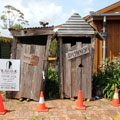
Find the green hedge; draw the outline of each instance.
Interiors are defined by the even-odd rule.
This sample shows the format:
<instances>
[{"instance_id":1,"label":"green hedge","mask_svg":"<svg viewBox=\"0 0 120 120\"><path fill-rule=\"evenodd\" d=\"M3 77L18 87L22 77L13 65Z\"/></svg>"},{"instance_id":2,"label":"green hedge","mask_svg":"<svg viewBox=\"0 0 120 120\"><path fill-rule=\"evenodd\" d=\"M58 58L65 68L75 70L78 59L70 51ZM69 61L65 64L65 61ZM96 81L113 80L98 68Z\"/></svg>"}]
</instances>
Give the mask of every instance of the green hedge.
<instances>
[{"instance_id":1,"label":"green hedge","mask_svg":"<svg viewBox=\"0 0 120 120\"><path fill-rule=\"evenodd\" d=\"M101 70L99 70L97 74L95 72L93 75L93 95L96 95L96 91L100 91L102 96L105 98L110 99L108 100L112 100L113 98L113 97L115 90L116 86L117 87L119 92L120 90L120 57L117 57L116 60L113 60L111 61L107 59L105 60Z\"/></svg>"},{"instance_id":2,"label":"green hedge","mask_svg":"<svg viewBox=\"0 0 120 120\"><path fill-rule=\"evenodd\" d=\"M58 75L56 71L55 72L55 68L51 67L48 69L48 78L45 85L45 98L50 99L54 99L59 98L59 88Z\"/></svg>"}]
</instances>

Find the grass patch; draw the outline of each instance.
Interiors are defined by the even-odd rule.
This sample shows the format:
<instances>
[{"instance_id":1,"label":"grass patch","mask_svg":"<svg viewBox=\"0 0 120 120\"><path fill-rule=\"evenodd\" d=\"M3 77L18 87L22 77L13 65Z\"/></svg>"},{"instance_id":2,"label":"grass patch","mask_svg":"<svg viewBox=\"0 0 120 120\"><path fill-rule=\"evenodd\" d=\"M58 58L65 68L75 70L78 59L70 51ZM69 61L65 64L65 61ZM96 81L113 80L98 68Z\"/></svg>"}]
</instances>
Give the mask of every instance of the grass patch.
<instances>
[{"instance_id":1,"label":"grass patch","mask_svg":"<svg viewBox=\"0 0 120 120\"><path fill-rule=\"evenodd\" d=\"M2 100L5 101L6 99L6 92L4 91L0 91L0 93L2 96Z\"/></svg>"},{"instance_id":2,"label":"grass patch","mask_svg":"<svg viewBox=\"0 0 120 120\"><path fill-rule=\"evenodd\" d=\"M33 116L29 119L32 120L39 120L38 116Z\"/></svg>"},{"instance_id":3,"label":"grass patch","mask_svg":"<svg viewBox=\"0 0 120 120\"><path fill-rule=\"evenodd\" d=\"M82 118L85 120L87 120L87 118L85 114L82 114Z\"/></svg>"}]
</instances>

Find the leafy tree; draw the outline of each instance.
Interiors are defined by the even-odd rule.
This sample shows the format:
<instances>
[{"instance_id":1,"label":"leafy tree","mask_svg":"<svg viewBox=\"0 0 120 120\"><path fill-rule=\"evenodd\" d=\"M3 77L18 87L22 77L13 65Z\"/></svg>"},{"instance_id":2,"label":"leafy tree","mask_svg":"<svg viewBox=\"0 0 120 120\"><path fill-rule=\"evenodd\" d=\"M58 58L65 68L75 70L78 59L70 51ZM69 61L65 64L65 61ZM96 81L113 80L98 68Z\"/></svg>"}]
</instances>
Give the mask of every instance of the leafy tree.
<instances>
[{"instance_id":1,"label":"leafy tree","mask_svg":"<svg viewBox=\"0 0 120 120\"><path fill-rule=\"evenodd\" d=\"M10 40L7 38L3 38L5 37L0 36L0 42L10 43Z\"/></svg>"},{"instance_id":2,"label":"leafy tree","mask_svg":"<svg viewBox=\"0 0 120 120\"><path fill-rule=\"evenodd\" d=\"M57 40L55 39L51 42L50 51L50 56L52 57L56 57L57 55Z\"/></svg>"},{"instance_id":3,"label":"leafy tree","mask_svg":"<svg viewBox=\"0 0 120 120\"><path fill-rule=\"evenodd\" d=\"M1 17L0 18L3 23L2 29L3 28L4 29L12 28L15 24L24 25L28 25L28 21L24 19L24 14L18 9L13 6L9 5L5 5L7 6L4 6L4 10L5 9L2 13Z\"/></svg>"}]
</instances>

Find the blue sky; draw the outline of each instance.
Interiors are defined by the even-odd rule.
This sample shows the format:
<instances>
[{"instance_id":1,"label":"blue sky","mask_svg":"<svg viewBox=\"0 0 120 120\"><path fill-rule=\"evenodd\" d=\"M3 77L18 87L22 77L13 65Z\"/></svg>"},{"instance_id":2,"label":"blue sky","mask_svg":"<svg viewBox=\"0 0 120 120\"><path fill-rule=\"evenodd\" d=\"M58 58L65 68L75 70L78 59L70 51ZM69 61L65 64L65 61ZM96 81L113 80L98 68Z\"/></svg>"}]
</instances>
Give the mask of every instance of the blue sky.
<instances>
[{"instance_id":1,"label":"blue sky","mask_svg":"<svg viewBox=\"0 0 120 120\"><path fill-rule=\"evenodd\" d=\"M63 7L64 12L69 11L70 13L71 9L77 10L75 11L79 12L79 14L83 17L88 14L89 14L89 10L91 10L96 11L108 6L114 3L120 1L118 0L69 0L71 1L65 0L59 0L58 3L60 5ZM87 2L84 2L85 1Z\"/></svg>"},{"instance_id":2,"label":"blue sky","mask_svg":"<svg viewBox=\"0 0 120 120\"><path fill-rule=\"evenodd\" d=\"M57 25L62 24L75 12L77 12L83 17L89 14L90 11L96 11L114 3L120 1L118 0L0 0L1 1L0 6L0 15L3 10L4 10L4 6L7 5L11 5L17 8L23 12L25 16L25 20L26 18L29 22L29 26L26 27L38 27L40 26L39 21L46 21L50 23L50 25Z\"/></svg>"}]
</instances>

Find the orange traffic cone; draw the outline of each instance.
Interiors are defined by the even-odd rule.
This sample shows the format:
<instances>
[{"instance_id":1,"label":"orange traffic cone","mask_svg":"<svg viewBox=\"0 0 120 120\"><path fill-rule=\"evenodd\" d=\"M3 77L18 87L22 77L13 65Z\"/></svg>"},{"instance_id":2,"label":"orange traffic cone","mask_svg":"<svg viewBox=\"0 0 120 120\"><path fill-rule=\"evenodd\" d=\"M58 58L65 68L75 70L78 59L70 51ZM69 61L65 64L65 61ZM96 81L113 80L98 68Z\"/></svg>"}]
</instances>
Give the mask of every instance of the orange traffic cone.
<instances>
[{"instance_id":1,"label":"orange traffic cone","mask_svg":"<svg viewBox=\"0 0 120 120\"><path fill-rule=\"evenodd\" d=\"M7 111L8 110L4 109L3 100L2 99L2 95L0 93L0 115L2 115L6 113Z\"/></svg>"},{"instance_id":2,"label":"orange traffic cone","mask_svg":"<svg viewBox=\"0 0 120 120\"><path fill-rule=\"evenodd\" d=\"M41 93L39 103L38 107L36 109L37 112L47 112L48 111L48 107L45 106L44 99L43 91L41 91Z\"/></svg>"},{"instance_id":3,"label":"orange traffic cone","mask_svg":"<svg viewBox=\"0 0 120 120\"><path fill-rule=\"evenodd\" d=\"M118 93L118 88L116 88L115 91L113 98L113 101L109 103L112 105L115 106L120 106L119 96Z\"/></svg>"},{"instance_id":4,"label":"orange traffic cone","mask_svg":"<svg viewBox=\"0 0 120 120\"><path fill-rule=\"evenodd\" d=\"M77 110L85 110L86 108L83 103L82 93L81 90L79 90L78 95L77 104L75 108Z\"/></svg>"}]
</instances>

